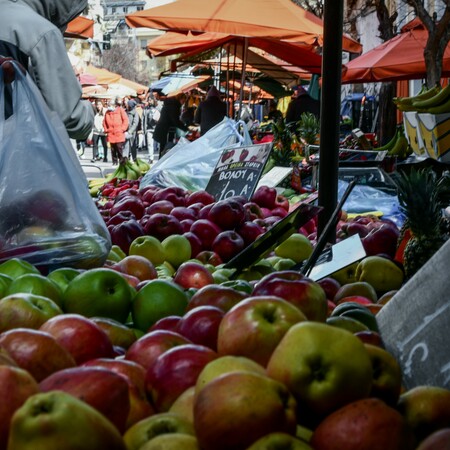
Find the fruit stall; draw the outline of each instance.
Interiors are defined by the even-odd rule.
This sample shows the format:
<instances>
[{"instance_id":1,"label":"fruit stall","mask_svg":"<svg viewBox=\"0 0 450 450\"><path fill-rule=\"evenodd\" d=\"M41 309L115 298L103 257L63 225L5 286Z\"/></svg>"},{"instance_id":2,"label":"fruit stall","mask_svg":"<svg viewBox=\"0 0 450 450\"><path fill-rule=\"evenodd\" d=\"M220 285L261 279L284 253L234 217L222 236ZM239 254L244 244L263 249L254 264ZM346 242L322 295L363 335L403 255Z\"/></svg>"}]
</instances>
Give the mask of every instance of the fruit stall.
<instances>
[{"instance_id":1,"label":"fruit stall","mask_svg":"<svg viewBox=\"0 0 450 450\"><path fill-rule=\"evenodd\" d=\"M313 151L318 135L317 122L306 116L294 131L279 123L272 126L273 142L227 147L217 152L214 185L199 189L148 182L154 169L139 159L133 164L125 159L108 177L92 179L80 188L89 204L83 217L72 214L72 193L41 188L2 210L0 252L0 450L158 450L258 450L281 449L318 450L445 450L450 446L450 385L447 337L450 281L446 270L450 253L448 216L443 213L450 200L450 175L427 168L399 170L412 150L402 130L384 147L353 148L347 139L342 150L342 199L329 227L336 229L335 244L326 244L318 233L317 185L312 177L321 166ZM364 210L351 212L348 201L358 192L360 207L367 192L395 201L395 216L371 195ZM262 177L278 166L293 169L276 185L257 184ZM383 165L386 155L395 157L395 165ZM352 139L366 143L356 131ZM355 187L349 179L360 179L360 185Z\"/></svg>"}]
</instances>

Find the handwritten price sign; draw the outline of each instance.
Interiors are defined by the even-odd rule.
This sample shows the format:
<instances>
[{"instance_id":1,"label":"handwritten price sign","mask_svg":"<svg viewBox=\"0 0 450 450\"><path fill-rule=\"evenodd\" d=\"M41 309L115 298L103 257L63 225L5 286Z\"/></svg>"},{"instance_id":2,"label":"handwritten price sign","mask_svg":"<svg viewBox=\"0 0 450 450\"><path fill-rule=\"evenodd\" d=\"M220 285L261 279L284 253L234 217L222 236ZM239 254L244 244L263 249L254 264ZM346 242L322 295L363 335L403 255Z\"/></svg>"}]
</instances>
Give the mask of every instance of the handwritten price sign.
<instances>
[{"instance_id":1,"label":"handwritten price sign","mask_svg":"<svg viewBox=\"0 0 450 450\"><path fill-rule=\"evenodd\" d=\"M265 143L243 147L231 147L224 150L206 187L206 191L215 197L216 201L222 200L234 196L242 196L250 198L256 187L268 158L272 147L272 143Z\"/></svg>"}]
</instances>

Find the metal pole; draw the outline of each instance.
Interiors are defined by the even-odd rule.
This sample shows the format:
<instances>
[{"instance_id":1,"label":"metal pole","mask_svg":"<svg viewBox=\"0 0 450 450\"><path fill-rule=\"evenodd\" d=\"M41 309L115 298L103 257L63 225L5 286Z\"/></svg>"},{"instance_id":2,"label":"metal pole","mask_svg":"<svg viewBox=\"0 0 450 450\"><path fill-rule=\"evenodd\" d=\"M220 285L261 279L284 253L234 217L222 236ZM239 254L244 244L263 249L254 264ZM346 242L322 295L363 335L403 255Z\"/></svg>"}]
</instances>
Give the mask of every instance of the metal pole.
<instances>
[{"instance_id":1,"label":"metal pole","mask_svg":"<svg viewBox=\"0 0 450 450\"><path fill-rule=\"evenodd\" d=\"M337 204L338 178L339 123L341 96L342 41L343 29L343 6L344 0L324 0L324 27L322 71L321 113L320 126L319 190L318 203L325 208L319 216L318 231L320 237ZM336 227L329 231L328 242L335 242Z\"/></svg>"}]
</instances>

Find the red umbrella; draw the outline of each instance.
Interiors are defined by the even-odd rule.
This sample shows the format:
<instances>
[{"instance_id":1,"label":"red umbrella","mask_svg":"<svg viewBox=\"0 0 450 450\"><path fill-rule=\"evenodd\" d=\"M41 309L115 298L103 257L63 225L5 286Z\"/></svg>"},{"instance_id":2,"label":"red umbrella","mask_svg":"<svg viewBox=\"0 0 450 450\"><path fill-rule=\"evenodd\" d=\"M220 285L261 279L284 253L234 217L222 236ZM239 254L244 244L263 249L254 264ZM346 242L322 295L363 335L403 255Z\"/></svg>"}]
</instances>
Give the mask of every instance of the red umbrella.
<instances>
[{"instance_id":1,"label":"red umbrella","mask_svg":"<svg viewBox=\"0 0 450 450\"><path fill-rule=\"evenodd\" d=\"M93 38L94 30L94 21L85 17L79 16L73 20L68 24L67 28L64 33L64 36L70 38L75 38L84 39Z\"/></svg>"},{"instance_id":2,"label":"red umbrella","mask_svg":"<svg viewBox=\"0 0 450 450\"><path fill-rule=\"evenodd\" d=\"M297 5L290 0L176 0L169 3L144 10L126 16L126 23L132 27L144 27L183 32L193 31L222 33L230 35L245 37L259 37L288 40L314 45L321 45L323 38L323 23L321 19ZM348 36L343 37L343 48L348 51L359 53L362 48L360 44Z\"/></svg>"},{"instance_id":3,"label":"red umbrella","mask_svg":"<svg viewBox=\"0 0 450 450\"><path fill-rule=\"evenodd\" d=\"M342 83L357 83L419 79L426 78L426 67L424 57L424 50L428 36L428 32L419 20L415 19L403 27L400 34L347 63L342 76ZM450 44L444 52L442 76L450 76Z\"/></svg>"}]
</instances>

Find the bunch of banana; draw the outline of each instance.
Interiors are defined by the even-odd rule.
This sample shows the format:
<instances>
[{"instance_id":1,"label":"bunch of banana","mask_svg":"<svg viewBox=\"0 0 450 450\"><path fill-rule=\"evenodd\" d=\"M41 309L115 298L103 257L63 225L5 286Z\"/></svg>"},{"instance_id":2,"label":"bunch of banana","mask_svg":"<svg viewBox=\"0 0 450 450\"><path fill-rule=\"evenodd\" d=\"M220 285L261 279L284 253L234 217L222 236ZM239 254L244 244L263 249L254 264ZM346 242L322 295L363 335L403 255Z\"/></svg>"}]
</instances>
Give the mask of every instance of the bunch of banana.
<instances>
[{"instance_id":1,"label":"bunch of banana","mask_svg":"<svg viewBox=\"0 0 450 450\"><path fill-rule=\"evenodd\" d=\"M150 164L141 159L137 158L135 162L135 163L138 167L140 170L141 174L143 174L150 170Z\"/></svg>"},{"instance_id":2,"label":"bunch of banana","mask_svg":"<svg viewBox=\"0 0 450 450\"><path fill-rule=\"evenodd\" d=\"M96 178L94 179L90 179L88 182L88 186L90 194L93 197L97 197L99 193L101 188L108 180L107 178Z\"/></svg>"},{"instance_id":3,"label":"bunch of banana","mask_svg":"<svg viewBox=\"0 0 450 450\"><path fill-rule=\"evenodd\" d=\"M436 95L442 90L439 84L429 89L423 84L421 89L417 95L409 97L394 97L393 100L397 107L401 111L417 111L417 107L413 103L427 100L432 98Z\"/></svg>"},{"instance_id":4,"label":"bunch of banana","mask_svg":"<svg viewBox=\"0 0 450 450\"><path fill-rule=\"evenodd\" d=\"M383 146L372 149L372 150L377 151L386 151L388 156L396 156L403 159L410 155L412 151L407 139L404 134L402 127L398 127L395 134L391 140Z\"/></svg>"},{"instance_id":5,"label":"bunch of banana","mask_svg":"<svg viewBox=\"0 0 450 450\"><path fill-rule=\"evenodd\" d=\"M425 99L416 100L411 103L415 110L421 113L440 114L450 113L450 85L447 85L432 97Z\"/></svg>"}]
</instances>

